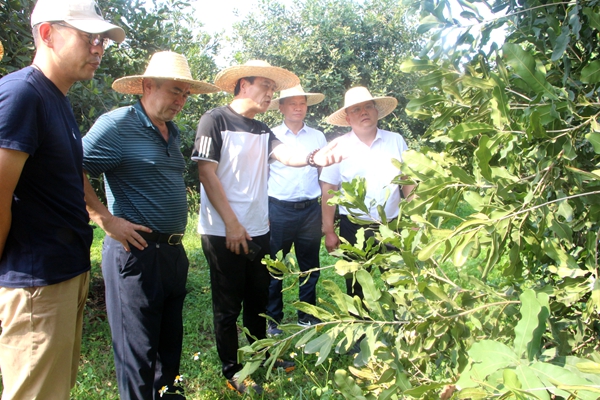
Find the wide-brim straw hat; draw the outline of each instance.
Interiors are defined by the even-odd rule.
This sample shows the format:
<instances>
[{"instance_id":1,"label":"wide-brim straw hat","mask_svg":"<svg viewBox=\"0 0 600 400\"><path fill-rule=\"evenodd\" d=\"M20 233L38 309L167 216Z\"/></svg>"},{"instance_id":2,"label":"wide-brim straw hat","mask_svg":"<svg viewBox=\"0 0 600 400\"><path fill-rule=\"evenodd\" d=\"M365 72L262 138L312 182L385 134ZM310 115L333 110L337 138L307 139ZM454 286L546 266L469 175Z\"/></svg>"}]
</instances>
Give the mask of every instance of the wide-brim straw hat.
<instances>
[{"instance_id":1,"label":"wide-brim straw hat","mask_svg":"<svg viewBox=\"0 0 600 400\"><path fill-rule=\"evenodd\" d=\"M348 90L345 95L345 99L343 107L326 118L326 122L333 125L340 126L351 126L346 120L346 109L354 105L370 101L374 101L378 114L378 120L383 118L392 112L396 107L398 102L396 98L386 96L382 97L373 97L366 87L355 87Z\"/></svg>"},{"instance_id":2,"label":"wide-brim straw hat","mask_svg":"<svg viewBox=\"0 0 600 400\"><path fill-rule=\"evenodd\" d=\"M297 85L289 89L283 90L281 92L279 98L271 100L268 110L274 110L278 109L281 98L282 99L299 96L306 96L307 106L311 106L319 103L323 101L326 95L319 93L311 93L305 92L301 85Z\"/></svg>"},{"instance_id":3,"label":"wide-brim straw hat","mask_svg":"<svg viewBox=\"0 0 600 400\"><path fill-rule=\"evenodd\" d=\"M120 78L113 82L112 87L115 91L125 94L143 94L142 80L148 78L171 80L190 84L190 94L197 94L212 93L220 91L218 87L206 82L195 80L192 77L188 63L185 56L171 51L156 52L151 58L146 70L143 75L136 75Z\"/></svg>"},{"instance_id":4,"label":"wide-brim straw hat","mask_svg":"<svg viewBox=\"0 0 600 400\"><path fill-rule=\"evenodd\" d=\"M276 86L275 91L284 90L300 84L299 78L293 73L283 68L272 66L267 62L262 60L248 60L245 64L229 67L218 73L214 80L215 85L224 91L234 93L235 86L241 78L252 77L261 77L273 80Z\"/></svg>"}]
</instances>

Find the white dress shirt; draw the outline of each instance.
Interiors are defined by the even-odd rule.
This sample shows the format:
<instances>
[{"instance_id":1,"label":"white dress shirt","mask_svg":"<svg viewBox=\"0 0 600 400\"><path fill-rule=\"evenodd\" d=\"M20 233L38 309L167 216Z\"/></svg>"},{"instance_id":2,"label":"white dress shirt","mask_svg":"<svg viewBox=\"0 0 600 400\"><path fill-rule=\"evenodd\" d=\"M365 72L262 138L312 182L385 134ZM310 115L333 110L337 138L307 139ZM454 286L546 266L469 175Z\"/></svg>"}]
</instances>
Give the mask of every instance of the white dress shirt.
<instances>
[{"instance_id":1,"label":"white dress shirt","mask_svg":"<svg viewBox=\"0 0 600 400\"><path fill-rule=\"evenodd\" d=\"M290 167L283 164L278 161L273 161L270 165L268 184L268 195L279 200L288 201L301 201L314 199L320 196L321 192L318 180L318 169L310 166L302 167ZM324 134L320 131L309 127L305 124L299 132L295 134L283 123L271 129L277 138L286 145L292 148L296 153L308 155L311 151L325 147L327 144Z\"/></svg>"}]
</instances>

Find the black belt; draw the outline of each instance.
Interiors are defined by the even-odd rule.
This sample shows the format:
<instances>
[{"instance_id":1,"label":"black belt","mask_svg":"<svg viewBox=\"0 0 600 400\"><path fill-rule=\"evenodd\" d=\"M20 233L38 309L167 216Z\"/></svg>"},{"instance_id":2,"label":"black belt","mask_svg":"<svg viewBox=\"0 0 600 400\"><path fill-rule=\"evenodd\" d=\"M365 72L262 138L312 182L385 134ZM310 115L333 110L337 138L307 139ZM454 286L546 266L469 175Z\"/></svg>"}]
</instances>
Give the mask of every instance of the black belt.
<instances>
[{"instance_id":1,"label":"black belt","mask_svg":"<svg viewBox=\"0 0 600 400\"><path fill-rule=\"evenodd\" d=\"M285 201L277 199L273 197L269 197L269 201L284 207L298 209L304 209L313 204L318 202L318 198L313 199L309 200L299 201Z\"/></svg>"},{"instance_id":2,"label":"black belt","mask_svg":"<svg viewBox=\"0 0 600 400\"><path fill-rule=\"evenodd\" d=\"M179 245L182 243L182 239L184 235L183 233L173 234L167 234L156 232L149 233L141 231L135 231L145 240L150 242L159 243L166 243L170 245Z\"/></svg>"}]
</instances>

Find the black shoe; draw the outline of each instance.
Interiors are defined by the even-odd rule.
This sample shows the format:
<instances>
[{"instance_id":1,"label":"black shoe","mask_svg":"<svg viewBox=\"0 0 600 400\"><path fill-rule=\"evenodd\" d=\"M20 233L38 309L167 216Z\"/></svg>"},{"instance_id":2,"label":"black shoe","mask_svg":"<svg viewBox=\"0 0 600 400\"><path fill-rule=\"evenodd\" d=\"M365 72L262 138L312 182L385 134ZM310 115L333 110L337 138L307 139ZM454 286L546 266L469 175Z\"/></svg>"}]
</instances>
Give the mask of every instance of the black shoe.
<instances>
[{"instance_id":1,"label":"black shoe","mask_svg":"<svg viewBox=\"0 0 600 400\"><path fill-rule=\"evenodd\" d=\"M292 361L288 361L281 359L276 359L272 366L272 369L276 369L281 368L287 373L294 371L295 367L295 363ZM260 365L264 367L267 361L266 360Z\"/></svg>"},{"instance_id":2,"label":"black shoe","mask_svg":"<svg viewBox=\"0 0 600 400\"><path fill-rule=\"evenodd\" d=\"M227 380L227 387L232 390L234 390L241 394L245 394L249 392L249 391L253 391L257 394L263 394L263 388L258 384L249 376L243 381L239 381L237 375L234 375L233 377Z\"/></svg>"},{"instance_id":3,"label":"black shoe","mask_svg":"<svg viewBox=\"0 0 600 400\"><path fill-rule=\"evenodd\" d=\"M322 322L321 320L311 315L306 315L303 317L298 319L297 325L304 327L309 327L318 324Z\"/></svg>"},{"instance_id":4,"label":"black shoe","mask_svg":"<svg viewBox=\"0 0 600 400\"><path fill-rule=\"evenodd\" d=\"M349 350L346 354L351 356L357 354L361 352L361 342L364 340L365 336L366 335L361 335L361 336L354 344Z\"/></svg>"},{"instance_id":5,"label":"black shoe","mask_svg":"<svg viewBox=\"0 0 600 400\"><path fill-rule=\"evenodd\" d=\"M278 328L278 326L275 322L271 321L268 321L267 334L269 337L278 336L282 334L283 334L283 331L282 330Z\"/></svg>"}]
</instances>

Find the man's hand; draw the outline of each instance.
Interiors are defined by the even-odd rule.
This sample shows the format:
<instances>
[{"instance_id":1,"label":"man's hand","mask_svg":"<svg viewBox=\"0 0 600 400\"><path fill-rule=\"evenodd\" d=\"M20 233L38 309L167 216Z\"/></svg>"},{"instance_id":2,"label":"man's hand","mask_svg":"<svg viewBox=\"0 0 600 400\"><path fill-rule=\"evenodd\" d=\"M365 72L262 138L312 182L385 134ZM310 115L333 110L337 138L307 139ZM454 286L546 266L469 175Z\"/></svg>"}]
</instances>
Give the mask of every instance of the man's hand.
<instances>
[{"instance_id":1,"label":"man's hand","mask_svg":"<svg viewBox=\"0 0 600 400\"><path fill-rule=\"evenodd\" d=\"M236 219L234 223L226 224L226 248L236 254L240 254L240 245L244 254L248 254L247 240L252 240L250 235L249 235L244 227Z\"/></svg>"},{"instance_id":2,"label":"man's hand","mask_svg":"<svg viewBox=\"0 0 600 400\"><path fill-rule=\"evenodd\" d=\"M330 232L325 234L325 242L326 250L330 253L339 247L340 243L340 241L338 235L334 232Z\"/></svg>"},{"instance_id":3,"label":"man's hand","mask_svg":"<svg viewBox=\"0 0 600 400\"><path fill-rule=\"evenodd\" d=\"M342 146L338 147L338 142L334 140L325 147L321 149L316 153L314 154L313 159L316 164L321 167L324 167L332 164L341 162L345 157L342 153Z\"/></svg>"},{"instance_id":4,"label":"man's hand","mask_svg":"<svg viewBox=\"0 0 600 400\"><path fill-rule=\"evenodd\" d=\"M140 225L132 223L122 218L111 216L104 223L103 229L104 229L108 236L120 242L128 253L130 249L129 243L134 246L139 250L143 250L147 247L147 243L136 230L151 233L152 231L150 228Z\"/></svg>"}]
</instances>

